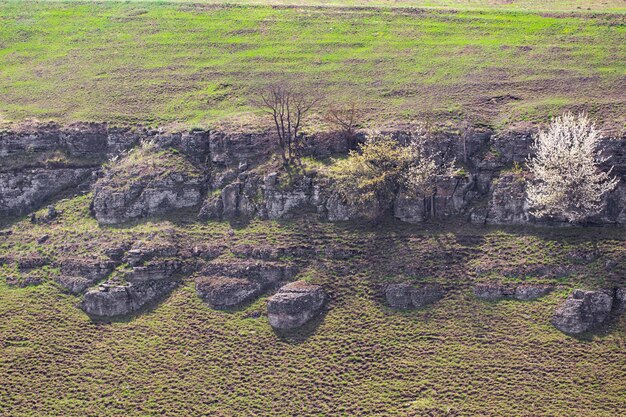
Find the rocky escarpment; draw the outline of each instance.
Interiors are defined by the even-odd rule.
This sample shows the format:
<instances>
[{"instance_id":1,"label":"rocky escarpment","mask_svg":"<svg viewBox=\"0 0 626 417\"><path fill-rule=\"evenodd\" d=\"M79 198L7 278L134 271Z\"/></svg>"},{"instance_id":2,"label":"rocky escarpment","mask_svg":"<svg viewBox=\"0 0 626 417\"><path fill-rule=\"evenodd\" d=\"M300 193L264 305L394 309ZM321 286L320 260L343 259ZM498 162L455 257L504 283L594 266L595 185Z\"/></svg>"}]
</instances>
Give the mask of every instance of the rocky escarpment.
<instances>
[{"instance_id":1,"label":"rocky escarpment","mask_svg":"<svg viewBox=\"0 0 626 417\"><path fill-rule=\"evenodd\" d=\"M320 314L328 298L321 286L309 284L302 281L296 281L280 288L279 291L268 300L267 308L269 323L274 329L281 330L290 330L298 328L302 326L313 318Z\"/></svg>"},{"instance_id":2,"label":"rocky escarpment","mask_svg":"<svg viewBox=\"0 0 626 417\"><path fill-rule=\"evenodd\" d=\"M333 191L332 182L312 170L303 175L291 176L279 171L272 172L266 165L275 148L271 131L259 134L206 131L170 133L146 129L110 128L105 125L81 125L65 128L51 125L24 132L4 132L0 136L0 215L17 215L29 212L55 196L82 183L86 187L95 181L93 210L96 217L102 224L113 224L197 207L201 219L235 220L255 217L265 219L287 219L310 212L322 220L337 221L367 219L388 213L402 221L418 223L434 218L440 220L459 218L475 223L492 224L560 223L562 219L535 219L529 211L525 198L526 178L518 166L523 164L531 150L533 125L520 125L498 132L479 128L462 136L441 131L429 146L457 161L464 169L456 178L438 181L434 197L425 200L413 198L406 190L400 190L390 204L373 203L367 206L356 206ZM605 210L590 221L601 224L626 224L626 181L621 181L616 190L607 196ZM314 157L327 157L331 153L345 153L344 140L330 135L313 135L305 138L305 154ZM623 179L626 174L626 137L604 140L604 153L611 156L604 169L614 166L613 173ZM393 133L401 143L408 137L399 129ZM100 173L102 163L115 155L119 156ZM138 144L145 144L129 154L122 152Z\"/></svg>"},{"instance_id":3,"label":"rocky escarpment","mask_svg":"<svg viewBox=\"0 0 626 417\"><path fill-rule=\"evenodd\" d=\"M88 186L92 175L104 161L123 150L132 146L140 139L141 133L125 128L109 128L104 125L90 124L77 124L66 127L50 124L25 128L21 130L0 132L0 217L7 216L21 215L38 208L48 200L67 190L74 189L82 184Z\"/></svg>"},{"instance_id":4,"label":"rocky escarpment","mask_svg":"<svg viewBox=\"0 0 626 417\"><path fill-rule=\"evenodd\" d=\"M375 201L366 206L358 206L334 192L331 181L313 172L303 176L292 178L277 172L244 171L233 182L212 193L206 198L200 213L201 219L222 219L231 220L256 217L264 219L286 219L305 213L312 213L324 220L339 221L370 219L389 213L403 222L418 223L434 218L441 220L461 218L474 223L485 224L509 225L564 223L563 219L538 219L533 216L526 201L526 190L527 178L520 167L531 152L533 129L526 125L494 134L488 131L477 132L462 141L459 137L443 134L430 144L440 152L454 158L466 168L466 172L454 178L437 181L435 195L428 199L415 198L405 190L400 190L389 206ZM590 220L596 223L626 224L626 181L621 181L616 189L607 196L605 210ZM614 166L613 172L620 178L626 177L626 138L605 140L604 147L612 156L610 164ZM404 137L400 131L395 135L401 142Z\"/></svg>"}]
</instances>

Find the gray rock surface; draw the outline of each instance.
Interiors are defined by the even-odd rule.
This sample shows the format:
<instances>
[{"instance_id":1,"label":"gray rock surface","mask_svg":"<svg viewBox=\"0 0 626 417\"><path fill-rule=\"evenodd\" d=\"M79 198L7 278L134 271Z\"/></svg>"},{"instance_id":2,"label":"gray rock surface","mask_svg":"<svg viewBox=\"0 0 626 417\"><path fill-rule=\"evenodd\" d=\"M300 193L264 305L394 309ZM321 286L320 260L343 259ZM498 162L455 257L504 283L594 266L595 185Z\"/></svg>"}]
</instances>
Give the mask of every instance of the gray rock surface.
<instances>
[{"instance_id":1,"label":"gray rock surface","mask_svg":"<svg viewBox=\"0 0 626 417\"><path fill-rule=\"evenodd\" d=\"M505 173L495 180L493 186L493 190L489 202L487 214L486 223L491 224L506 224L515 225L528 223L530 217L529 212L530 208L526 200L526 183L524 178L520 175L513 173Z\"/></svg>"},{"instance_id":2,"label":"gray rock surface","mask_svg":"<svg viewBox=\"0 0 626 417\"><path fill-rule=\"evenodd\" d=\"M172 151L149 148L140 148L116 165L106 170L102 178L98 179L94 186L94 194L92 206L96 218L100 224L118 224L130 220L170 213L184 208L193 207L201 203L203 191L203 177L201 172L182 156Z\"/></svg>"},{"instance_id":3,"label":"gray rock surface","mask_svg":"<svg viewBox=\"0 0 626 417\"><path fill-rule=\"evenodd\" d=\"M261 285L258 283L239 278L221 277L201 277L195 280L196 290L203 300L205 300L211 307L219 309L237 307L247 302L261 294Z\"/></svg>"},{"instance_id":4,"label":"gray rock surface","mask_svg":"<svg viewBox=\"0 0 626 417\"><path fill-rule=\"evenodd\" d=\"M79 258L71 259L64 259L61 264L61 274L56 280L69 291L76 294L84 292L88 287L103 279L112 272L115 266L115 262L109 261L97 261Z\"/></svg>"},{"instance_id":5,"label":"gray rock surface","mask_svg":"<svg viewBox=\"0 0 626 417\"><path fill-rule=\"evenodd\" d=\"M278 292L269 299L267 307L269 321L271 326L275 329L280 330L290 330L300 327L319 314L320 314L328 298L321 286L308 284L302 281L298 281L286 285L280 288Z\"/></svg>"},{"instance_id":6,"label":"gray rock surface","mask_svg":"<svg viewBox=\"0 0 626 417\"><path fill-rule=\"evenodd\" d=\"M385 289L385 295L387 303L391 308L398 309L421 308L427 305L435 303L443 297L444 293L443 288L438 284L423 284L413 285L408 283L388 284Z\"/></svg>"},{"instance_id":7,"label":"gray rock surface","mask_svg":"<svg viewBox=\"0 0 626 417\"><path fill-rule=\"evenodd\" d=\"M149 303L156 300L169 292L176 286L176 282L167 280L153 281L140 284L116 285L104 284L93 290L88 291L84 296L81 307L87 314L99 317L111 317L124 316L132 313L140 309Z\"/></svg>"},{"instance_id":8,"label":"gray rock surface","mask_svg":"<svg viewBox=\"0 0 626 417\"><path fill-rule=\"evenodd\" d=\"M613 295L612 291L603 290L595 291L587 291L576 289L570 295L564 303L558 307L552 319L552 324L561 331L568 334L578 334L593 330L608 318L613 306Z\"/></svg>"},{"instance_id":9,"label":"gray rock surface","mask_svg":"<svg viewBox=\"0 0 626 417\"><path fill-rule=\"evenodd\" d=\"M496 301L504 299L513 299L521 301L527 301L536 299L544 296L548 294L553 290L553 286L542 284L512 284L490 283L480 283L475 286L473 290L474 294L477 298L489 301Z\"/></svg>"}]
</instances>

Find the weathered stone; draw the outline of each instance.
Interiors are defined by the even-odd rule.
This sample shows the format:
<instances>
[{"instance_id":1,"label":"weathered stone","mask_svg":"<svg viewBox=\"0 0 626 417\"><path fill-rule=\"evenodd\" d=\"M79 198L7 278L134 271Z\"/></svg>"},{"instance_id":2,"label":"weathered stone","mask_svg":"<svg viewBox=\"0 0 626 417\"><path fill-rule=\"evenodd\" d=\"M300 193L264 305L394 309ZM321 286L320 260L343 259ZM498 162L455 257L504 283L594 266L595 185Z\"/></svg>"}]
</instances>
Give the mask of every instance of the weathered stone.
<instances>
[{"instance_id":1,"label":"weathered stone","mask_svg":"<svg viewBox=\"0 0 626 417\"><path fill-rule=\"evenodd\" d=\"M441 299L444 294L442 287L438 284L428 284L414 285L407 283L400 283L387 285L385 292L386 299L388 304L391 308L398 309L421 308L434 303Z\"/></svg>"},{"instance_id":2,"label":"weathered stone","mask_svg":"<svg viewBox=\"0 0 626 417\"><path fill-rule=\"evenodd\" d=\"M181 209L199 205L201 201L203 179L201 173L188 161L182 156L172 151L158 151L150 148L142 148L127 157L132 160L122 160L118 165L114 165L104 172L104 176L98 180L94 186L94 194L92 206L97 220L102 224L118 224L130 220L165 214Z\"/></svg>"},{"instance_id":3,"label":"weathered stone","mask_svg":"<svg viewBox=\"0 0 626 417\"><path fill-rule=\"evenodd\" d=\"M144 306L169 292L176 286L176 282L172 281L154 281L141 284L117 285L102 285L97 289L86 292L80 307L89 315L101 317L112 317L128 315L140 309Z\"/></svg>"},{"instance_id":4,"label":"weathered stone","mask_svg":"<svg viewBox=\"0 0 626 417\"><path fill-rule=\"evenodd\" d=\"M174 274L180 270L181 264L179 261L173 260L163 261L165 260L154 260L142 266L136 266L124 276L128 282L139 283L170 279Z\"/></svg>"},{"instance_id":5,"label":"weathered stone","mask_svg":"<svg viewBox=\"0 0 626 417\"><path fill-rule=\"evenodd\" d=\"M288 330L300 327L317 315L321 312L328 298L321 286L308 284L302 281L298 281L286 285L280 288L278 292L269 299L267 307L270 325L274 328L280 330Z\"/></svg>"},{"instance_id":6,"label":"weathered stone","mask_svg":"<svg viewBox=\"0 0 626 417\"><path fill-rule=\"evenodd\" d=\"M296 273L296 269L293 265L276 262L266 262L251 260L238 260L237 262L216 260L206 265L202 270L202 274L206 276L226 276L246 279L250 281L259 283L263 290L273 287L278 283L292 279Z\"/></svg>"},{"instance_id":7,"label":"weathered stone","mask_svg":"<svg viewBox=\"0 0 626 417\"><path fill-rule=\"evenodd\" d=\"M494 181L493 189L489 203L486 221L489 224L508 224L515 225L528 223L529 219L529 207L526 198L526 183L524 177L519 174L513 173L505 173Z\"/></svg>"},{"instance_id":8,"label":"weathered stone","mask_svg":"<svg viewBox=\"0 0 626 417\"><path fill-rule=\"evenodd\" d=\"M391 284L386 287L385 292L387 303L391 308L398 309L407 309L412 307L411 291L412 287L409 283L400 283L398 284Z\"/></svg>"},{"instance_id":9,"label":"weathered stone","mask_svg":"<svg viewBox=\"0 0 626 417\"><path fill-rule=\"evenodd\" d=\"M505 298L506 296L514 293L514 289L508 288L504 285L491 283L482 283L476 285L473 291L475 296L480 299L491 301L496 301Z\"/></svg>"},{"instance_id":10,"label":"weathered stone","mask_svg":"<svg viewBox=\"0 0 626 417\"><path fill-rule=\"evenodd\" d=\"M213 307L218 309L236 307L258 296L261 292L261 284L243 279L224 277L201 277L196 280L196 290L201 297Z\"/></svg>"},{"instance_id":11,"label":"weathered stone","mask_svg":"<svg viewBox=\"0 0 626 417\"><path fill-rule=\"evenodd\" d=\"M84 291L90 286L103 279L112 272L115 266L115 262L111 261L97 261L86 259L74 258L64 259L61 263L61 275L56 279L60 284L72 293L80 293Z\"/></svg>"},{"instance_id":12,"label":"weathered stone","mask_svg":"<svg viewBox=\"0 0 626 417\"><path fill-rule=\"evenodd\" d=\"M536 299L546 295L554 289L551 285L537 284L512 284L490 283L479 283L474 288L474 294L477 298L490 301L496 301L504 299L515 299L521 301L527 301Z\"/></svg>"},{"instance_id":13,"label":"weathered stone","mask_svg":"<svg viewBox=\"0 0 626 417\"><path fill-rule=\"evenodd\" d=\"M0 216L17 215L22 215L42 205L46 200L68 189L74 188L91 177L92 168L60 168L56 169L44 168L37 168L24 171L0 172Z\"/></svg>"},{"instance_id":14,"label":"weathered stone","mask_svg":"<svg viewBox=\"0 0 626 417\"><path fill-rule=\"evenodd\" d=\"M567 334L580 334L592 330L605 321L611 312L613 305L613 295L611 291L602 290L598 291L587 291L576 289L570 295L564 303L558 307L552 319L552 324L558 329Z\"/></svg>"},{"instance_id":15,"label":"weathered stone","mask_svg":"<svg viewBox=\"0 0 626 417\"><path fill-rule=\"evenodd\" d=\"M548 294L553 290L553 286L549 285L518 285L515 289L514 298L521 301L525 301L537 299L544 296Z\"/></svg>"}]
</instances>

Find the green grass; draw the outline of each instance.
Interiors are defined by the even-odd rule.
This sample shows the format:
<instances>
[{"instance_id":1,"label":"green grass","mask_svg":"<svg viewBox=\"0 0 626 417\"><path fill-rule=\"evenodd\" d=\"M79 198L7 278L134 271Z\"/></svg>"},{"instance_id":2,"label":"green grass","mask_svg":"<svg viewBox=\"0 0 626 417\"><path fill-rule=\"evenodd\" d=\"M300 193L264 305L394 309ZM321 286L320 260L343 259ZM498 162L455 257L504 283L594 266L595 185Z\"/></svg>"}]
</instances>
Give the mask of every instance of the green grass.
<instances>
[{"instance_id":1,"label":"green grass","mask_svg":"<svg viewBox=\"0 0 626 417\"><path fill-rule=\"evenodd\" d=\"M354 100L365 110L369 125L430 116L444 119L471 118L475 121L498 125L520 120L542 120L565 109L587 109L607 123L623 124L626 62L624 13L566 14L527 12L540 2L515 3L505 7L445 9L368 8L235 6L183 3L138 2L0 2L0 122L16 122L31 118L62 121L102 121L183 126L204 126L224 122L257 124L255 112L248 99L270 83L291 79L322 92L328 101L347 102ZM587 2L555 2L553 10L576 7ZM396 5L421 5L407 0ZM445 5L457 6L459 2L447 1ZM607 10L619 3L607 2Z\"/></svg>"},{"instance_id":2,"label":"green grass","mask_svg":"<svg viewBox=\"0 0 626 417\"><path fill-rule=\"evenodd\" d=\"M23 289L0 284L0 416L168 416L191 415L232 416L321 416L523 415L616 416L626 412L625 378L626 316L590 336L578 339L560 333L548 323L556 306L573 287L593 288L609 284L610 278L603 265L610 258L618 263L613 270L621 280L626 269L626 242L623 232L605 229L570 230L416 226L391 223L372 228L305 221L283 222L255 221L229 235L230 224L155 220L122 227L99 227L89 213L90 194L56 203L62 215L50 224L31 225L26 218L11 225L12 235L0 237L0 255L15 256L39 251L56 260L65 255L95 257L108 245L138 241L153 245L174 244L190 247L202 244L225 245L232 250L243 245L274 247L324 249L329 247L357 251L353 259L342 260L321 254L287 259L302 265L302 277L323 285L332 297L329 312L314 326L285 338L273 333L265 316L265 296L240 310L228 312L212 310L199 299L189 278L161 303L141 315L110 323L94 323L76 307L81 297L66 295L51 282ZM441 282L449 291L442 301L424 310L397 313L383 306L379 285L400 279ZM535 302L482 302L470 295L473 283L489 279L561 283L563 288ZM517 279L503 276L517 267L570 267L570 272L558 280L542 275L524 278L524 271L516 271ZM599 257L583 263L572 261L571 251L597 252ZM45 245L35 243L43 233L50 235ZM237 262L240 258L230 255L227 262ZM249 318L255 312L261 313L260 319Z\"/></svg>"}]
</instances>

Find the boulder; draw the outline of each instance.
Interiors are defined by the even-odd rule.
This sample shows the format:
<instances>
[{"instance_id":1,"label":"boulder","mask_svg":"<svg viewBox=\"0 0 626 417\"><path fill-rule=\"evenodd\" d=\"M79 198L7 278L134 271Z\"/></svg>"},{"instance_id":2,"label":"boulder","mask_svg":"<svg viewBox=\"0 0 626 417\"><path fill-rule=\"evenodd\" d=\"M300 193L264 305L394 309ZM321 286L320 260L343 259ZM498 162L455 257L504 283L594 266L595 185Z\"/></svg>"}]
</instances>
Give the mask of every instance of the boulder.
<instances>
[{"instance_id":1,"label":"boulder","mask_svg":"<svg viewBox=\"0 0 626 417\"><path fill-rule=\"evenodd\" d=\"M388 305L392 308L401 310L411 308L412 306L411 292L412 286L407 283L399 283L397 284L391 284L386 287L385 291L385 295Z\"/></svg>"},{"instance_id":2,"label":"boulder","mask_svg":"<svg viewBox=\"0 0 626 417\"><path fill-rule=\"evenodd\" d=\"M580 334L592 330L602 323L608 318L613 306L613 295L611 291L602 290L598 291L587 291L576 289L570 295L564 303L558 307L552 319L552 324L561 331L568 334Z\"/></svg>"},{"instance_id":3,"label":"boulder","mask_svg":"<svg viewBox=\"0 0 626 417\"><path fill-rule=\"evenodd\" d=\"M258 296L261 292L261 286L259 283L251 282L245 279L224 277L201 277L196 280L196 290L202 299L204 299L208 304L217 309L237 307Z\"/></svg>"},{"instance_id":4,"label":"boulder","mask_svg":"<svg viewBox=\"0 0 626 417\"><path fill-rule=\"evenodd\" d=\"M302 281L298 281L286 285L280 288L278 292L269 299L267 308L270 325L275 329L280 330L290 330L300 327L317 315L321 312L328 298L320 285L312 285Z\"/></svg>"},{"instance_id":5,"label":"boulder","mask_svg":"<svg viewBox=\"0 0 626 417\"><path fill-rule=\"evenodd\" d=\"M421 308L427 305L434 303L443 297L443 288L438 284L426 284L415 286L408 283L400 283L398 284L391 284L386 287L385 292L385 296L388 304L391 308L398 309Z\"/></svg>"},{"instance_id":6,"label":"boulder","mask_svg":"<svg viewBox=\"0 0 626 417\"><path fill-rule=\"evenodd\" d=\"M169 281L156 281L139 284L118 285L108 284L101 285L96 289L88 291L85 295L81 304L81 307L87 314L98 317L110 317L123 316L132 313L169 292L176 286L176 282L167 280Z\"/></svg>"}]
</instances>

